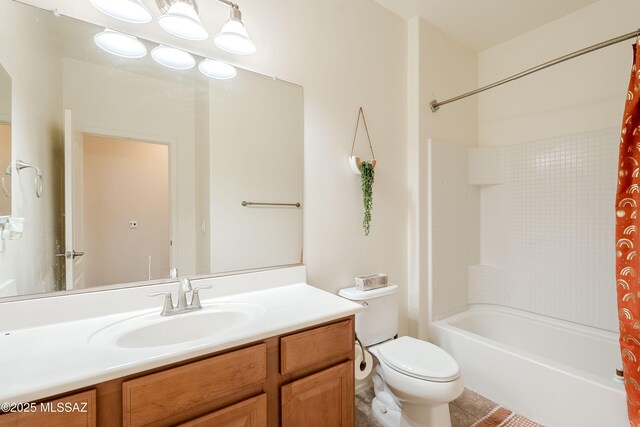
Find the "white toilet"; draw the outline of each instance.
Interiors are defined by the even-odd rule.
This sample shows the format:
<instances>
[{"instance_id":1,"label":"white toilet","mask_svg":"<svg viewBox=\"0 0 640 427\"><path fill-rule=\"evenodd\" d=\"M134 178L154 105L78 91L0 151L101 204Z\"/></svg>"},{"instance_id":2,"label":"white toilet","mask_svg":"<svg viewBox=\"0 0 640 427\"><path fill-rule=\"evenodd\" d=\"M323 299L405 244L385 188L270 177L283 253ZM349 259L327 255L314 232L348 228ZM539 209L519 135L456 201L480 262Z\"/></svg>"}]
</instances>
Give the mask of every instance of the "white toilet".
<instances>
[{"instance_id":1,"label":"white toilet","mask_svg":"<svg viewBox=\"0 0 640 427\"><path fill-rule=\"evenodd\" d=\"M390 284L386 287L367 291L358 291L355 287L341 289L339 295L367 307L365 311L356 315L356 334L362 345L374 355L378 363L373 372L373 378L375 397L372 403L372 410L377 420L387 427L411 426L416 427L451 427L448 403L460 396L464 388L458 364L447 352L431 343L409 337L401 337L396 339L398 323L398 286Z\"/></svg>"}]
</instances>

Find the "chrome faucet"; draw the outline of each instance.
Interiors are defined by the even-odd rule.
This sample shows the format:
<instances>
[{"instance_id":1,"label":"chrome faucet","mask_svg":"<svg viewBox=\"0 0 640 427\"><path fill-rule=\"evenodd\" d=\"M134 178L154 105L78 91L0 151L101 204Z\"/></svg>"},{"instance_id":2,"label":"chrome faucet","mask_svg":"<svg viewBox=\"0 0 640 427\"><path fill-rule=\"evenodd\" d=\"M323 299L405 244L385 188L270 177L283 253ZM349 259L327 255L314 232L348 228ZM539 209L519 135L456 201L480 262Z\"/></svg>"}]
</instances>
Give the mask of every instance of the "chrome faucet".
<instances>
[{"instance_id":1,"label":"chrome faucet","mask_svg":"<svg viewBox=\"0 0 640 427\"><path fill-rule=\"evenodd\" d=\"M148 295L151 296L155 296L164 295L165 297L163 308L160 314L163 316L171 316L196 311L202 309L199 293L200 289L207 289L213 286L204 286L193 288L189 279L185 277L180 280L178 291L178 295L177 306L174 307L171 292L157 292ZM187 304L187 293L192 292L191 301Z\"/></svg>"},{"instance_id":2,"label":"chrome faucet","mask_svg":"<svg viewBox=\"0 0 640 427\"><path fill-rule=\"evenodd\" d=\"M177 309L181 311L187 309L188 307L186 295L187 293L192 291L193 289L190 281L187 277L183 277L180 282L178 290L178 294Z\"/></svg>"}]
</instances>

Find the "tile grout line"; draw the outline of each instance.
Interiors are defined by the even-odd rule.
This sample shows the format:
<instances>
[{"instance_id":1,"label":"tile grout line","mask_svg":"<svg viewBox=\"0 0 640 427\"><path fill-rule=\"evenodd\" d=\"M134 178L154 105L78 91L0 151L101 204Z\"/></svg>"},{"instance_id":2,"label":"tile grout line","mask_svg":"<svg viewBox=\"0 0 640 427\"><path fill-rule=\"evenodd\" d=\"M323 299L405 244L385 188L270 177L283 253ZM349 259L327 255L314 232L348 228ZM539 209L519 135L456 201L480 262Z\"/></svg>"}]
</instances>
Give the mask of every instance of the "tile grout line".
<instances>
[{"instance_id":1,"label":"tile grout line","mask_svg":"<svg viewBox=\"0 0 640 427\"><path fill-rule=\"evenodd\" d=\"M480 425L483 422L489 419L493 414L497 412L501 409L507 409L505 408L504 408L500 405L498 405L486 415L483 417L479 419L473 424L470 426L473 427ZM512 414L511 410L510 413Z\"/></svg>"},{"instance_id":2,"label":"tile grout line","mask_svg":"<svg viewBox=\"0 0 640 427\"><path fill-rule=\"evenodd\" d=\"M505 420L498 425L498 427L504 426L508 425L506 424L511 421L516 415L516 414L512 412Z\"/></svg>"},{"instance_id":3,"label":"tile grout line","mask_svg":"<svg viewBox=\"0 0 640 427\"><path fill-rule=\"evenodd\" d=\"M450 405L454 405L453 406L479 421L478 415L471 412L470 412L462 406L457 404L451 401ZM490 415L490 413L496 410L501 405L496 404L496 406L492 408L490 412L486 413L481 417L485 417L489 415Z\"/></svg>"}]
</instances>

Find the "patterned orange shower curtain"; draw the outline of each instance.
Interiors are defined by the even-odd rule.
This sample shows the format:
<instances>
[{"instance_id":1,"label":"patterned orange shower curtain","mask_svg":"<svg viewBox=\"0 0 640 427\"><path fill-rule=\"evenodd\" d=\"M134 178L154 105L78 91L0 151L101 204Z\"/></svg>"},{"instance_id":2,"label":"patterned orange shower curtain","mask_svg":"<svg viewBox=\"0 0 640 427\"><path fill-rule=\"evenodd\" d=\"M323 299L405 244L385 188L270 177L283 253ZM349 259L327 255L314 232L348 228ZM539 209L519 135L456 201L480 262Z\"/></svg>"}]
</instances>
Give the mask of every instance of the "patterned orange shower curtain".
<instances>
[{"instance_id":1,"label":"patterned orange shower curtain","mask_svg":"<svg viewBox=\"0 0 640 427\"><path fill-rule=\"evenodd\" d=\"M640 59L637 44L633 45L634 58L623 119L619 155L618 187L616 201L616 269L619 325L620 329L620 344L622 359L630 425L634 427L640 426L640 351L640 257L637 252L640 248L640 236L638 232L640 201Z\"/></svg>"}]
</instances>

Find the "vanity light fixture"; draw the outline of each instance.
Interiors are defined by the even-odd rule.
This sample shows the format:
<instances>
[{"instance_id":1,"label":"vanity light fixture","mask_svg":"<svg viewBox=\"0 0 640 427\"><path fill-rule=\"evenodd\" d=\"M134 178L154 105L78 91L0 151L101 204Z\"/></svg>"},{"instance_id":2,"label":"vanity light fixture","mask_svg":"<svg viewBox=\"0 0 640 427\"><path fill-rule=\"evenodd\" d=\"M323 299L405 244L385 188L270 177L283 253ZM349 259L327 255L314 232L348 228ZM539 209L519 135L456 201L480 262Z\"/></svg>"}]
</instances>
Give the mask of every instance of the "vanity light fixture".
<instances>
[{"instance_id":1,"label":"vanity light fixture","mask_svg":"<svg viewBox=\"0 0 640 427\"><path fill-rule=\"evenodd\" d=\"M94 37L94 41L99 47L108 52L115 55L127 58L139 58L143 57L147 54L147 50L144 44L135 37L127 34L105 28L105 30Z\"/></svg>"},{"instance_id":2,"label":"vanity light fixture","mask_svg":"<svg viewBox=\"0 0 640 427\"><path fill-rule=\"evenodd\" d=\"M198 67L201 73L209 77L217 79L232 79L237 75L237 71L235 67L231 65L227 64L223 62L210 59L204 59L199 65Z\"/></svg>"},{"instance_id":3,"label":"vanity light fixture","mask_svg":"<svg viewBox=\"0 0 640 427\"><path fill-rule=\"evenodd\" d=\"M162 45L160 45L151 50L151 55L154 60L160 64L170 68L181 70L191 69L196 65L196 61L192 55L186 51Z\"/></svg>"},{"instance_id":4,"label":"vanity light fixture","mask_svg":"<svg viewBox=\"0 0 640 427\"><path fill-rule=\"evenodd\" d=\"M156 0L156 5L162 14L158 19L159 25L166 31L175 36L189 40L206 40L209 35L202 23L198 14L198 8L196 0ZM242 21L242 15L238 5L228 0L215 0L230 7L230 17L221 30L214 38L214 44L223 51L234 54L247 55L256 53L256 45L249 36ZM143 5L142 0L91 0L92 5L101 12L111 17L124 21L134 23L147 23L151 21L151 12Z\"/></svg>"},{"instance_id":5,"label":"vanity light fixture","mask_svg":"<svg viewBox=\"0 0 640 427\"><path fill-rule=\"evenodd\" d=\"M256 52L256 45L250 38L241 20L241 14L238 5L229 2L218 0L220 2L227 4L231 7L229 20L225 23L220 32L214 38L214 44L224 51L235 54L246 55L252 54Z\"/></svg>"},{"instance_id":6,"label":"vanity light fixture","mask_svg":"<svg viewBox=\"0 0 640 427\"><path fill-rule=\"evenodd\" d=\"M159 25L166 31L175 36L190 40L204 40L208 38L208 32L203 26L198 15L197 5L195 0L155 0L163 15L158 18Z\"/></svg>"},{"instance_id":7,"label":"vanity light fixture","mask_svg":"<svg viewBox=\"0 0 640 427\"><path fill-rule=\"evenodd\" d=\"M152 17L150 11L143 5L141 0L91 0L92 5L101 12L113 18L132 23L147 23L151 21Z\"/></svg>"}]
</instances>

